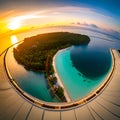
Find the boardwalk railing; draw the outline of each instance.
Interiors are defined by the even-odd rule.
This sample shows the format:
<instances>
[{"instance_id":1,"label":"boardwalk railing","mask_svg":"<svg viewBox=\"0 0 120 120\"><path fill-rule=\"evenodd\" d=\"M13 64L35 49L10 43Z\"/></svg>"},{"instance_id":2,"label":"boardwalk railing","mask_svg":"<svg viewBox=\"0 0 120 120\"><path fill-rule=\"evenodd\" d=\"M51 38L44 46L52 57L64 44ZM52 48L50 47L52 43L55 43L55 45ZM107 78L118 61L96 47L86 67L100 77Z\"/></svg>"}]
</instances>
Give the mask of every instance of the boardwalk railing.
<instances>
[{"instance_id":1,"label":"boardwalk railing","mask_svg":"<svg viewBox=\"0 0 120 120\"><path fill-rule=\"evenodd\" d=\"M18 92L19 92L21 96L25 98L25 99L29 101L33 104L39 107L43 107L45 109L60 110L73 109L71 108L76 107L82 105L83 105L92 100L97 96L101 94L104 89L108 84L111 79L111 77L114 71L115 61L114 53L113 52L111 48L110 51L112 58L112 66L111 71L110 71L108 76L107 77L97 90L96 90L88 96L80 100L69 102L60 103L56 103L46 102L38 99L30 95L25 92L20 88L12 77L7 66L6 56L9 49L8 49L5 54L4 59L4 64L7 75L10 81L11 84L12 82L12 84L17 91Z\"/></svg>"}]
</instances>

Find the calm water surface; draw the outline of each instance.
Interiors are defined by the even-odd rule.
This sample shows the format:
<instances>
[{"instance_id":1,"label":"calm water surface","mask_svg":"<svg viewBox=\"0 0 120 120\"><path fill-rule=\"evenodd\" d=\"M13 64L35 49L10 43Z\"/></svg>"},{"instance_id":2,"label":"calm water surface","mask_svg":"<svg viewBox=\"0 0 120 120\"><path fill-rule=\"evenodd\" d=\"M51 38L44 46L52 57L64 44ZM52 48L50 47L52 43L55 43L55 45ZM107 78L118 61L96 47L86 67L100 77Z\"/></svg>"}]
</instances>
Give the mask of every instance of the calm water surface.
<instances>
[{"instance_id":1,"label":"calm water surface","mask_svg":"<svg viewBox=\"0 0 120 120\"><path fill-rule=\"evenodd\" d=\"M92 44L93 44L92 42L87 45L78 46L74 46L69 49L62 51L57 53L56 58L56 65L57 71L64 85L65 85L68 92L72 99L73 100L81 99L82 98L93 92L94 90L100 86L100 85L104 80L108 74L111 68L112 60L111 55L109 49L106 49L106 46L104 49L100 47L93 47Z\"/></svg>"},{"instance_id":2,"label":"calm water surface","mask_svg":"<svg viewBox=\"0 0 120 120\"><path fill-rule=\"evenodd\" d=\"M73 101L74 100L80 99L82 98L90 93L100 85L105 78L109 71L111 67L111 56L109 50L111 48L113 48L120 49L120 41L104 34L98 33L91 31L73 28L71 29L68 27L62 28L62 31L74 32L77 33L85 34L89 35L91 40L89 44L85 46L72 46L71 48L57 54L56 61L56 67L58 71L58 73ZM52 102L57 102L57 101L54 97L53 99L49 93L49 89L47 89L46 85L46 81L43 73L34 72L25 70L23 66L18 64L14 59L12 49L8 53L7 57L7 61L10 72L13 77L16 81L19 86L26 92L35 97L42 100ZM19 41L24 39L24 38L29 36L47 32L53 31L61 31L61 29L55 28L52 29L42 30L41 29L36 31L23 33L22 34L16 35L16 37ZM9 38L9 42L10 44L10 40Z\"/></svg>"}]
</instances>

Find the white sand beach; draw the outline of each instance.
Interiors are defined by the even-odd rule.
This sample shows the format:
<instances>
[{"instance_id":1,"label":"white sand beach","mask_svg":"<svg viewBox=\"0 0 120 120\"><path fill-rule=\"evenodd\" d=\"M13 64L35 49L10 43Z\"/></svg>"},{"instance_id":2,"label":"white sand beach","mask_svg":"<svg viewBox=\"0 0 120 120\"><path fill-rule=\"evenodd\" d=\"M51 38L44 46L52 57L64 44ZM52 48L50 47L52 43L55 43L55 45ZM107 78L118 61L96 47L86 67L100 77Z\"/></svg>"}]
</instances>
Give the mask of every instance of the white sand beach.
<instances>
[{"instance_id":1,"label":"white sand beach","mask_svg":"<svg viewBox=\"0 0 120 120\"><path fill-rule=\"evenodd\" d=\"M56 54L53 58L53 66L55 73L55 75L57 79L58 84L63 88L65 97L67 101L67 102L71 102L72 101L67 91L60 78L58 74L57 73L56 66L55 68L55 64ZM58 51L59 52L62 50Z\"/></svg>"}]
</instances>

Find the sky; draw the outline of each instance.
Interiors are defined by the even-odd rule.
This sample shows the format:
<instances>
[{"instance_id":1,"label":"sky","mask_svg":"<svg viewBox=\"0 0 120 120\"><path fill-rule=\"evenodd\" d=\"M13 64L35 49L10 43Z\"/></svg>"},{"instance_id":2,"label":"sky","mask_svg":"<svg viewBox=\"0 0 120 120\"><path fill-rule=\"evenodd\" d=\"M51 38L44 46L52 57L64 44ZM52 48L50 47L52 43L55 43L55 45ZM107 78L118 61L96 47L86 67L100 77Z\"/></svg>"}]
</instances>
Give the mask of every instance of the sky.
<instances>
[{"instance_id":1,"label":"sky","mask_svg":"<svg viewBox=\"0 0 120 120\"><path fill-rule=\"evenodd\" d=\"M119 34L120 32L120 10L119 8L120 4L120 0L18 0L20 1L14 0L1 0L0 3L0 21L1 31L5 32L11 30L21 29L25 29L33 27L39 27L60 26L82 26L94 29L105 29L113 32Z\"/></svg>"}]
</instances>

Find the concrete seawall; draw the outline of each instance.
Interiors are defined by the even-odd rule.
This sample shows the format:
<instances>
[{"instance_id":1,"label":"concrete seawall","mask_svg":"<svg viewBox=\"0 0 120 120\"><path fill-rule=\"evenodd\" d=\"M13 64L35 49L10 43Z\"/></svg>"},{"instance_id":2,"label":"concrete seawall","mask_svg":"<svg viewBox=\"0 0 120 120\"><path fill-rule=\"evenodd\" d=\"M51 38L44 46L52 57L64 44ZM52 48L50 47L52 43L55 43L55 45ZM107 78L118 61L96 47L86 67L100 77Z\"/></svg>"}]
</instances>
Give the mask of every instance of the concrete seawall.
<instances>
[{"instance_id":1,"label":"concrete seawall","mask_svg":"<svg viewBox=\"0 0 120 120\"><path fill-rule=\"evenodd\" d=\"M12 77L7 66L6 58L7 52L7 50L5 55L4 58L4 63L5 69L7 73L7 75L10 81L14 87L21 95L22 96L29 101L37 106L46 108L47 109L53 109L58 110L71 109L71 108L85 104L90 101L96 97L101 94L105 87L107 86L111 79L112 75L114 71L115 63L115 55L113 54L118 54L112 50L111 49L112 61L112 67L110 72L106 79L103 83L98 89L88 96L81 100L69 102L70 100L69 96L68 95L69 100L68 98L68 103L55 103L45 102L41 100L39 100L29 95L22 90L16 83ZM63 85L62 83L61 85Z\"/></svg>"}]
</instances>

